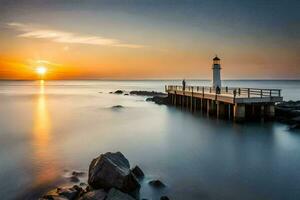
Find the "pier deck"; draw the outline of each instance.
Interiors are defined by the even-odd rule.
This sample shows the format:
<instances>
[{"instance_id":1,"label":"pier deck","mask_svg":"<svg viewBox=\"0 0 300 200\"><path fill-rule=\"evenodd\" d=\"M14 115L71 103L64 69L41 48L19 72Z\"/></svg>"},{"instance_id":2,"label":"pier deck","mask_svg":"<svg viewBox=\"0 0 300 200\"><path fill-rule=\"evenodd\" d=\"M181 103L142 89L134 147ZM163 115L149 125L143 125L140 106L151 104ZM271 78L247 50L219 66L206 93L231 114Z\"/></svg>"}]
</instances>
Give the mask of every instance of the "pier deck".
<instances>
[{"instance_id":1,"label":"pier deck","mask_svg":"<svg viewBox=\"0 0 300 200\"><path fill-rule=\"evenodd\" d=\"M193 111L199 110L204 111L208 114L216 115L217 117L224 116L231 118L235 120L244 120L247 118L254 118L258 115L261 117L266 117L271 118L275 115L275 110L274 106L276 102L280 102L284 99L282 98L280 89L269 89L247 88L241 88L223 87L219 89L219 91L211 87L199 86L187 86L184 90L182 86L170 85L165 87L165 89L168 94L169 100L171 104L178 105L189 108Z\"/></svg>"}]
</instances>

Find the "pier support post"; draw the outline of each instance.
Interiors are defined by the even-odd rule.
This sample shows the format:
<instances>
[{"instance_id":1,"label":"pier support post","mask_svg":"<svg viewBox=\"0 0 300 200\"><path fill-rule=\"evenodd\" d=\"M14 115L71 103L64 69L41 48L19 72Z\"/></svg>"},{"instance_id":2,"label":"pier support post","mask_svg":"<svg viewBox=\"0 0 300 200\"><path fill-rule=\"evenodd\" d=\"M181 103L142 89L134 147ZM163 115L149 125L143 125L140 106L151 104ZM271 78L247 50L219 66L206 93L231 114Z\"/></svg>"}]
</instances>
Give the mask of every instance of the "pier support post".
<instances>
[{"instance_id":1,"label":"pier support post","mask_svg":"<svg viewBox=\"0 0 300 200\"><path fill-rule=\"evenodd\" d=\"M228 119L231 119L231 104L228 104Z\"/></svg>"},{"instance_id":2,"label":"pier support post","mask_svg":"<svg viewBox=\"0 0 300 200\"><path fill-rule=\"evenodd\" d=\"M220 116L220 102L217 101L216 104L217 109L216 110L217 118L221 117Z\"/></svg>"},{"instance_id":3,"label":"pier support post","mask_svg":"<svg viewBox=\"0 0 300 200\"><path fill-rule=\"evenodd\" d=\"M204 104L203 100L204 102L203 98L201 98L200 103L200 109L202 113L203 111L203 102Z\"/></svg>"},{"instance_id":4,"label":"pier support post","mask_svg":"<svg viewBox=\"0 0 300 200\"><path fill-rule=\"evenodd\" d=\"M226 112L226 105L225 104L221 102L217 102L217 117L220 118L221 117L222 118L227 115L225 114Z\"/></svg>"},{"instance_id":5,"label":"pier support post","mask_svg":"<svg viewBox=\"0 0 300 200\"><path fill-rule=\"evenodd\" d=\"M206 105L207 112L207 116L209 116L210 112L210 101L211 100L207 99L207 107Z\"/></svg>"},{"instance_id":6,"label":"pier support post","mask_svg":"<svg viewBox=\"0 0 300 200\"><path fill-rule=\"evenodd\" d=\"M271 119L275 117L275 105L273 104L269 104L265 106L266 114L267 118Z\"/></svg>"},{"instance_id":7,"label":"pier support post","mask_svg":"<svg viewBox=\"0 0 300 200\"><path fill-rule=\"evenodd\" d=\"M234 107L234 120L237 121L244 121L245 119L245 105L243 104L235 104Z\"/></svg>"},{"instance_id":8,"label":"pier support post","mask_svg":"<svg viewBox=\"0 0 300 200\"><path fill-rule=\"evenodd\" d=\"M263 118L264 118L265 112L265 107L266 106L262 105L260 107L260 117Z\"/></svg>"},{"instance_id":9,"label":"pier support post","mask_svg":"<svg viewBox=\"0 0 300 200\"><path fill-rule=\"evenodd\" d=\"M174 100L174 105L177 106L177 95L175 91Z\"/></svg>"}]
</instances>

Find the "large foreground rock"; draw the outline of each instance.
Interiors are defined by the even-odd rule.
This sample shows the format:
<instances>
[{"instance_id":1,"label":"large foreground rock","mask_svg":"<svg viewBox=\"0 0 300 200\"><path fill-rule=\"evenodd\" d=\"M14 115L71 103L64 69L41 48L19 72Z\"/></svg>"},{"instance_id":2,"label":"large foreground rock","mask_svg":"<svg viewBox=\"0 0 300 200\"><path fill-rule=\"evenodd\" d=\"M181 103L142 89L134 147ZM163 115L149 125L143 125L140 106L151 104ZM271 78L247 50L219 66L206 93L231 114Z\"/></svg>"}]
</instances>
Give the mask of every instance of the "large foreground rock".
<instances>
[{"instance_id":1,"label":"large foreground rock","mask_svg":"<svg viewBox=\"0 0 300 200\"><path fill-rule=\"evenodd\" d=\"M98 189L102 188L108 190L112 188L116 188L126 193L130 193L139 190L140 185L135 177L130 170L130 166L129 161L125 158L123 154L119 152L115 153L107 152L109 153L102 154L98 157L94 159L91 163L89 167L89 174L88 181L89 185L93 187L94 189Z\"/></svg>"}]
</instances>

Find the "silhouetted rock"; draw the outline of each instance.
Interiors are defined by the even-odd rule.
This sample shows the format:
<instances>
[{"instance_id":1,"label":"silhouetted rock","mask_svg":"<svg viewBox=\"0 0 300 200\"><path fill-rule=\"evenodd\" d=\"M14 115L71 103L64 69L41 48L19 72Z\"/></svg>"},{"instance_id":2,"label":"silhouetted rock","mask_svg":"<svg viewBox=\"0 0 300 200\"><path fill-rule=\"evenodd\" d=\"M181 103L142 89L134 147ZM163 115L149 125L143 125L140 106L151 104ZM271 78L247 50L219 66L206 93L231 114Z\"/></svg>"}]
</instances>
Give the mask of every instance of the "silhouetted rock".
<instances>
[{"instance_id":1,"label":"silhouetted rock","mask_svg":"<svg viewBox=\"0 0 300 200\"><path fill-rule=\"evenodd\" d=\"M168 200L170 199L166 196L163 196L159 199L162 200Z\"/></svg>"},{"instance_id":2,"label":"silhouetted rock","mask_svg":"<svg viewBox=\"0 0 300 200\"><path fill-rule=\"evenodd\" d=\"M153 180L149 182L150 185L154 187L159 188L165 187L165 184L159 180Z\"/></svg>"},{"instance_id":3,"label":"silhouetted rock","mask_svg":"<svg viewBox=\"0 0 300 200\"><path fill-rule=\"evenodd\" d=\"M110 190L107 196L106 200L135 200L134 198L129 195L122 192L114 188L110 189Z\"/></svg>"},{"instance_id":4,"label":"silhouetted rock","mask_svg":"<svg viewBox=\"0 0 300 200\"><path fill-rule=\"evenodd\" d=\"M136 166L131 170L132 172L137 178L142 179L144 176L144 174L142 170L137 166Z\"/></svg>"},{"instance_id":5,"label":"silhouetted rock","mask_svg":"<svg viewBox=\"0 0 300 200\"><path fill-rule=\"evenodd\" d=\"M122 94L125 93L121 90L117 90L113 93L116 94Z\"/></svg>"},{"instance_id":6,"label":"silhouetted rock","mask_svg":"<svg viewBox=\"0 0 300 200\"><path fill-rule=\"evenodd\" d=\"M166 94L161 92L151 91L131 91L130 94L131 95L147 96L165 96Z\"/></svg>"},{"instance_id":7,"label":"silhouetted rock","mask_svg":"<svg viewBox=\"0 0 300 200\"><path fill-rule=\"evenodd\" d=\"M153 97L147 98L146 101L151 101L157 103L155 104L164 105L168 105L169 103L168 97L166 96L155 96Z\"/></svg>"},{"instance_id":8,"label":"silhouetted rock","mask_svg":"<svg viewBox=\"0 0 300 200\"><path fill-rule=\"evenodd\" d=\"M80 196L79 200L104 200L106 198L107 194L105 191L106 190L100 189L99 190L95 190L85 193L81 198Z\"/></svg>"},{"instance_id":9,"label":"silhouetted rock","mask_svg":"<svg viewBox=\"0 0 300 200\"><path fill-rule=\"evenodd\" d=\"M129 162L121 152L114 153L108 152L109 153L102 154L98 157L94 159L91 163L89 167L89 173L88 182L93 188L98 189L102 188L106 190L113 188L116 188L126 193L133 192L140 189L140 185L135 177L130 170L130 166Z\"/></svg>"}]
</instances>

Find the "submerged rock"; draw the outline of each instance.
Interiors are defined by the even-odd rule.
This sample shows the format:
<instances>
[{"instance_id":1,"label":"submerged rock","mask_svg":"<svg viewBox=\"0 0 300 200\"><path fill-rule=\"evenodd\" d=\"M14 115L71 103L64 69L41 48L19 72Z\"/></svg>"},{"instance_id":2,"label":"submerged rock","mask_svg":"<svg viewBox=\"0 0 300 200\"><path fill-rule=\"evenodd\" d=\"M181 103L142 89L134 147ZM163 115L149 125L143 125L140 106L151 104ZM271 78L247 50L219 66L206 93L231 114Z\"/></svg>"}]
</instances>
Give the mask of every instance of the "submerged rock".
<instances>
[{"instance_id":1,"label":"submerged rock","mask_svg":"<svg viewBox=\"0 0 300 200\"><path fill-rule=\"evenodd\" d=\"M144 174L142 170L137 166L136 166L131 170L132 172L137 178L142 179L144 176Z\"/></svg>"},{"instance_id":2,"label":"submerged rock","mask_svg":"<svg viewBox=\"0 0 300 200\"><path fill-rule=\"evenodd\" d=\"M133 192L140 189L140 185L135 177L131 171L129 162L121 152L114 153L108 152L109 153L102 154L98 157L94 159L91 163L89 167L88 182L93 188L97 189L102 188L108 190L112 188L116 188L124 192L128 193Z\"/></svg>"},{"instance_id":3,"label":"submerged rock","mask_svg":"<svg viewBox=\"0 0 300 200\"><path fill-rule=\"evenodd\" d=\"M153 180L149 182L149 186L150 185L157 188L161 188L165 187L165 184L159 180Z\"/></svg>"},{"instance_id":4,"label":"submerged rock","mask_svg":"<svg viewBox=\"0 0 300 200\"><path fill-rule=\"evenodd\" d=\"M163 196L159 199L162 200L168 200L170 199L166 196Z\"/></svg>"},{"instance_id":5,"label":"submerged rock","mask_svg":"<svg viewBox=\"0 0 300 200\"><path fill-rule=\"evenodd\" d=\"M110 190L107 196L106 200L135 200L134 198L129 195L122 192L114 188L110 189Z\"/></svg>"},{"instance_id":6,"label":"submerged rock","mask_svg":"<svg viewBox=\"0 0 300 200\"><path fill-rule=\"evenodd\" d=\"M85 193L81 198L80 196L79 200L104 200L106 198L107 194L105 191L106 190L100 189L99 190L95 190Z\"/></svg>"}]
</instances>

